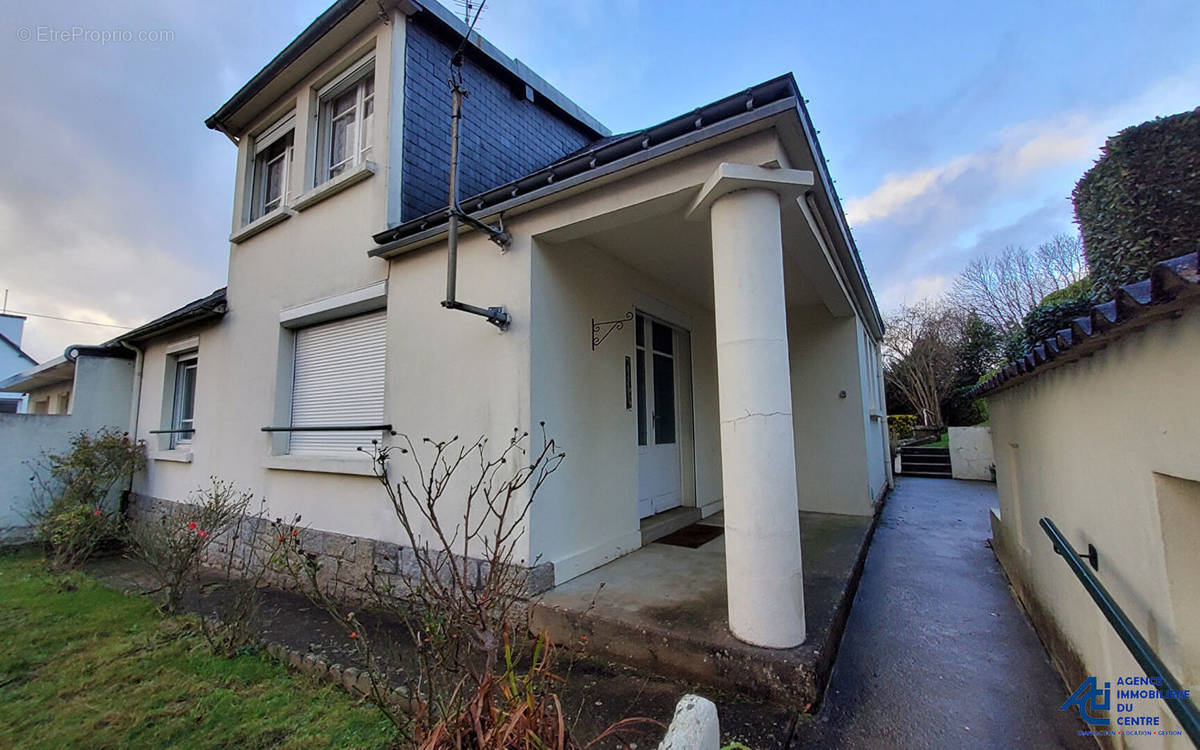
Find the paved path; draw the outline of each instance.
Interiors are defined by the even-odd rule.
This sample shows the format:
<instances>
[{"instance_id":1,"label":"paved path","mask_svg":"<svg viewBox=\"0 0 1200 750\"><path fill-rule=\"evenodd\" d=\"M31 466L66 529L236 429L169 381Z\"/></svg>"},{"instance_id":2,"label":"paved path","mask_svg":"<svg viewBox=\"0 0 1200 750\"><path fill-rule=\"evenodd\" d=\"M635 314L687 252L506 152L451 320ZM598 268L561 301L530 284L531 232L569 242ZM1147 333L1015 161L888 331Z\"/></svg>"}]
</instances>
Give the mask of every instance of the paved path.
<instances>
[{"instance_id":1,"label":"paved path","mask_svg":"<svg viewBox=\"0 0 1200 750\"><path fill-rule=\"evenodd\" d=\"M815 721L798 725L792 748L1095 748L1094 740L1075 734L1083 726L1073 714L1057 710L1069 693L1052 667L1038 638L1008 591L1006 580L987 542L990 536L988 509L997 503L993 484L936 479L900 478L886 505L873 540L821 712Z\"/></svg>"}]
</instances>

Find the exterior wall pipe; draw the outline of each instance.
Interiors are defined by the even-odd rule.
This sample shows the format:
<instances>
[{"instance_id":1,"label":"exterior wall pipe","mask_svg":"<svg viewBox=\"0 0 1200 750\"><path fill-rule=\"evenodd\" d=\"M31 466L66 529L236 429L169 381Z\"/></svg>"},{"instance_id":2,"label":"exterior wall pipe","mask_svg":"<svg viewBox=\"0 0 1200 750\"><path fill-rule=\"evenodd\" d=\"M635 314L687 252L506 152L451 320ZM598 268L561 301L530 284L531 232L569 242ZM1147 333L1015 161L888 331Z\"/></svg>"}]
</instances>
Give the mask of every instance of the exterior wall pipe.
<instances>
[{"instance_id":1,"label":"exterior wall pipe","mask_svg":"<svg viewBox=\"0 0 1200 750\"><path fill-rule=\"evenodd\" d=\"M448 238L446 296L441 305L446 309L457 310L481 316L501 330L506 330L512 318L499 306L483 308L458 301L456 297L458 234L462 212L458 198L458 184L460 129L463 96L466 92L461 86L461 52L451 60L453 69L451 81L452 102L448 210ZM508 236L502 229L498 231L486 226L482 226L492 239L503 246L508 240Z\"/></svg>"}]
</instances>

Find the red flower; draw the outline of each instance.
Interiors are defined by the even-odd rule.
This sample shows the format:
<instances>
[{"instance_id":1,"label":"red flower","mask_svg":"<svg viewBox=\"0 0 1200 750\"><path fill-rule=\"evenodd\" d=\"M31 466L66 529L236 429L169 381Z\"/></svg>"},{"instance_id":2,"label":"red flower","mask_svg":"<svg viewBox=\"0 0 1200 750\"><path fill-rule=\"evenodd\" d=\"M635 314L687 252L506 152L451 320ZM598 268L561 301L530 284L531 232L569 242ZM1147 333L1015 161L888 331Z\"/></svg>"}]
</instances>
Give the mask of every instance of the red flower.
<instances>
[{"instance_id":1,"label":"red flower","mask_svg":"<svg viewBox=\"0 0 1200 750\"><path fill-rule=\"evenodd\" d=\"M101 510L97 508L98 509L94 509L93 515L96 516L100 516L101 514Z\"/></svg>"},{"instance_id":2,"label":"red flower","mask_svg":"<svg viewBox=\"0 0 1200 750\"><path fill-rule=\"evenodd\" d=\"M207 538L208 534L205 530L201 529L197 531L198 535L201 539Z\"/></svg>"},{"instance_id":3,"label":"red flower","mask_svg":"<svg viewBox=\"0 0 1200 750\"><path fill-rule=\"evenodd\" d=\"M190 530L194 530L198 527L196 522L190 522L188 525L188 529Z\"/></svg>"},{"instance_id":4,"label":"red flower","mask_svg":"<svg viewBox=\"0 0 1200 750\"><path fill-rule=\"evenodd\" d=\"M284 538L281 534L278 538L279 543L284 541Z\"/></svg>"},{"instance_id":5,"label":"red flower","mask_svg":"<svg viewBox=\"0 0 1200 750\"><path fill-rule=\"evenodd\" d=\"M298 530L294 529L292 531L292 535L293 537L298 536Z\"/></svg>"},{"instance_id":6,"label":"red flower","mask_svg":"<svg viewBox=\"0 0 1200 750\"><path fill-rule=\"evenodd\" d=\"M349 635L350 640L351 639L357 639L358 636L356 631L352 631Z\"/></svg>"}]
</instances>

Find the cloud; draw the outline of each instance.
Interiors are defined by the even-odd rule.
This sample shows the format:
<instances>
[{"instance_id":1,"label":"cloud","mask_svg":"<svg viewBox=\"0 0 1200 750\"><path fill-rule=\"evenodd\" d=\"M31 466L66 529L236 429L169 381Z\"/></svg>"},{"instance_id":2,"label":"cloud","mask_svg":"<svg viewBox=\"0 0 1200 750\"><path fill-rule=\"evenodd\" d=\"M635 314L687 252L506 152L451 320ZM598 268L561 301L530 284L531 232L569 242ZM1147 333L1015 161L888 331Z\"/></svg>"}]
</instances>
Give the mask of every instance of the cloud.
<instances>
[{"instance_id":1,"label":"cloud","mask_svg":"<svg viewBox=\"0 0 1200 750\"><path fill-rule=\"evenodd\" d=\"M869 193L846 201L846 212L882 309L888 309L926 297L938 290L938 279L952 279L968 260L1013 244L1035 245L1060 232L1074 231L1070 193L1074 183L1093 162L1108 135L1158 115L1189 109L1200 97L1199 70L1162 79L1131 99L1094 110L1065 112L1055 117L1002 127L982 136L979 149L904 172L888 174Z\"/></svg>"},{"instance_id":2,"label":"cloud","mask_svg":"<svg viewBox=\"0 0 1200 750\"><path fill-rule=\"evenodd\" d=\"M866 196L849 200L846 206L847 219L856 226L891 217L920 200L928 200L942 192L970 170L989 174L997 184L1013 183L1055 166L1079 162L1095 151L1104 138L1105 124L1078 114L1070 114L1048 122L1023 124L1001 132L999 143L978 152L958 156L943 164L902 174L888 174L877 188Z\"/></svg>"}]
</instances>

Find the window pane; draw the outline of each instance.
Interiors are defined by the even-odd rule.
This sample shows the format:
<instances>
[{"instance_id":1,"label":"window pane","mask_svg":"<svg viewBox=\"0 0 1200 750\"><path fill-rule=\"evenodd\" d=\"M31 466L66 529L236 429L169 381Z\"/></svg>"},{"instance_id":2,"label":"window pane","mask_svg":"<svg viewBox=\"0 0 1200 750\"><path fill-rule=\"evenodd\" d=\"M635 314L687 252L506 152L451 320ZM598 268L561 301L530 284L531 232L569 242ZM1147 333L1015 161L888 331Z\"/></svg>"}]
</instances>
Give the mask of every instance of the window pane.
<instances>
[{"instance_id":1,"label":"window pane","mask_svg":"<svg viewBox=\"0 0 1200 750\"><path fill-rule=\"evenodd\" d=\"M645 342L644 331L644 320L643 316L639 315L636 318L636 346L644 346Z\"/></svg>"},{"instance_id":2,"label":"window pane","mask_svg":"<svg viewBox=\"0 0 1200 750\"><path fill-rule=\"evenodd\" d=\"M334 99L332 105L332 116L336 117L346 113L353 109L357 100L357 90L352 88L352 89Z\"/></svg>"},{"instance_id":3,"label":"window pane","mask_svg":"<svg viewBox=\"0 0 1200 750\"><path fill-rule=\"evenodd\" d=\"M653 350L669 354L673 353L673 331L669 326L656 322L652 322L652 340Z\"/></svg>"},{"instance_id":4,"label":"window pane","mask_svg":"<svg viewBox=\"0 0 1200 750\"><path fill-rule=\"evenodd\" d=\"M194 426L195 394L197 367L197 361L194 359L176 362L174 401L171 426L171 430L191 430ZM188 432L175 432L170 435L170 446L174 447L179 444L191 442L194 433Z\"/></svg>"},{"instance_id":5,"label":"window pane","mask_svg":"<svg viewBox=\"0 0 1200 750\"><path fill-rule=\"evenodd\" d=\"M373 116L374 110L373 103L373 99L369 99L364 102L363 109L363 116L361 146L360 153L362 159L366 159L370 152L373 144Z\"/></svg>"},{"instance_id":6,"label":"window pane","mask_svg":"<svg viewBox=\"0 0 1200 750\"><path fill-rule=\"evenodd\" d=\"M638 433L638 445L643 446L647 444L646 386L645 352L639 349L636 353L636 393Z\"/></svg>"},{"instance_id":7,"label":"window pane","mask_svg":"<svg viewBox=\"0 0 1200 750\"><path fill-rule=\"evenodd\" d=\"M329 176L333 177L343 171L345 164L352 154L348 141L351 136L351 132L354 122L352 115L338 118L332 121L330 151Z\"/></svg>"},{"instance_id":8,"label":"window pane","mask_svg":"<svg viewBox=\"0 0 1200 750\"><path fill-rule=\"evenodd\" d=\"M252 210L250 218L253 220L282 205L287 186L288 163L292 146L293 134L289 133L258 154L255 160Z\"/></svg>"},{"instance_id":9,"label":"window pane","mask_svg":"<svg viewBox=\"0 0 1200 750\"><path fill-rule=\"evenodd\" d=\"M653 374L655 444L675 444L675 390L673 358L655 353L653 360L654 369Z\"/></svg>"},{"instance_id":10,"label":"window pane","mask_svg":"<svg viewBox=\"0 0 1200 750\"><path fill-rule=\"evenodd\" d=\"M283 193L284 169L284 158L282 155L267 164L265 180L264 213L280 206Z\"/></svg>"}]
</instances>

